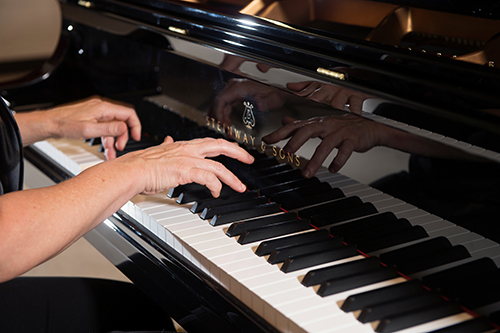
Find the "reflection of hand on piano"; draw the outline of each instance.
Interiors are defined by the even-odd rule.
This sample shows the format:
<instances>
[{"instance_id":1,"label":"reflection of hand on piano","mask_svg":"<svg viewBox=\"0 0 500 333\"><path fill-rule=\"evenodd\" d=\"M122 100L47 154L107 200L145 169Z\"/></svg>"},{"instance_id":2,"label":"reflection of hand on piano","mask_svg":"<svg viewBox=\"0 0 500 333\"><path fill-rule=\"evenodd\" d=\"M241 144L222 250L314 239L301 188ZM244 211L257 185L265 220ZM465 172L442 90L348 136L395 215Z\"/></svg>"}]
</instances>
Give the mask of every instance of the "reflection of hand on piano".
<instances>
[{"instance_id":1,"label":"reflection of hand on piano","mask_svg":"<svg viewBox=\"0 0 500 333\"><path fill-rule=\"evenodd\" d=\"M284 148L287 153L294 153L311 138L315 138L319 137L323 140L316 149L314 155L308 163L303 172L305 177L309 177L313 176L334 148L338 148L338 153L332 162L329 167L329 171L333 173L339 171L345 164L353 152L365 152L374 147L381 144L381 135L384 134L384 126L375 122L350 114L344 114L344 115L317 117L306 120L296 120L287 116L283 120L284 126L263 138L266 143L271 144L275 143L286 138L290 138Z\"/></svg>"},{"instance_id":2,"label":"reflection of hand on piano","mask_svg":"<svg viewBox=\"0 0 500 333\"><path fill-rule=\"evenodd\" d=\"M16 118L19 125L24 145L26 145L52 137L61 138L69 138L88 139L98 137L103 137L103 144L107 158L112 159L116 157L116 149L123 150L129 138L128 129L135 140L140 140L141 132L141 124L134 110L127 106L121 105L116 102L108 101L98 98L91 98L82 101L57 107L40 112L17 113Z\"/></svg>"},{"instance_id":3,"label":"reflection of hand on piano","mask_svg":"<svg viewBox=\"0 0 500 333\"><path fill-rule=\"evenodd\" d=\"M267 144L273 144L283 139L291 138L283 148L286 153L293 154L311 138L321 138L322 142L318 145L311 159L303 170L303 175L308 178L313 176L334 149L338 149L337 154L329 166L329 171L333 173L338 172L345 164L353 152L366 152L376 146L383 146L418 155L455 159L466 159L478 161L483 161L451 147L444 146L438 143L382 124L356 115L346 113L346 114L311 118L306 120L296 120L287 116L282 120L284 126L262 138Z\"/></svg>"}]
</instances>

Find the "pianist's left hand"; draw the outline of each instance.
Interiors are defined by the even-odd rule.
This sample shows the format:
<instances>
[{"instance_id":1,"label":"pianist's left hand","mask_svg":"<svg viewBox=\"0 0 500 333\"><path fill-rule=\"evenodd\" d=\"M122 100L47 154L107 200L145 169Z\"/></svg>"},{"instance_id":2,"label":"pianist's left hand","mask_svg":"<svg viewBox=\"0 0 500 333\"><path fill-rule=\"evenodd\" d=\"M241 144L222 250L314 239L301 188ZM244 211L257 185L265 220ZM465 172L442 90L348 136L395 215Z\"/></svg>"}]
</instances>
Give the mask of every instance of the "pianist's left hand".
<instances>
[{"instance_id":1,"label":"pianist's left hand","mask_svg":"<svg viewBox=\"0 0 500 333\"><path fill-rule=\"evenodd\" d=\"M35 142L49 138L69 138L88 139L98 137L103 137L103 144L107 158L112 159L116 157L116 149L123 150L129 138L129 129L133 139L140 140L141 126L138 116L133 108L99 98L95 97L41 111L18 113L16 115L24 145L28 145Z\"/></svg>"}]
</instances>

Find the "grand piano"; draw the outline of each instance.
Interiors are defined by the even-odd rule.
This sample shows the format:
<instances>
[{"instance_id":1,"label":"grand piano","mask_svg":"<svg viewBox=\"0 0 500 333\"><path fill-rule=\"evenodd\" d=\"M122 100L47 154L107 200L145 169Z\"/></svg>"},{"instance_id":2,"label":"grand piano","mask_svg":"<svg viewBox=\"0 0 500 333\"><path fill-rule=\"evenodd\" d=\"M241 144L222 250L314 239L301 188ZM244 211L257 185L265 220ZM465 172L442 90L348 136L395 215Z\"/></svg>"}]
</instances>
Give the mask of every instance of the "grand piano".
<instances>
[{"instance_id":1,"label":"grand piano","mask_svg":"<svg viewBox=\"0 0 500 333\"><path fill-rule=\"evenodd\" d=\"M131 104L135 107L143 124L142 142L130 142L123 153L157 144L168 134L179 141L208 136L236 141L257 157L253 166L244 166L229 159L218 158L247 184L248 192L238 195L228 190L214 201L201 186L188 184L154 196L137 196L85 237L108 259L189 332L496 332L500 327L500 234L497 220L500 212L500 90L499 59L500 5L494 2L404 0L382 1L354 0L222 0L218 1L132 0L61 0L62 30L56 52L27 74L0 86L2 95L17 112L53 106L96 95ZM348 119L360 126L338 129L349 138L370 134L373 129L402 138L355 154L339 172L329 172L335 149L311 179L300 174L319 147L340 147L327 144L337 136L308 135L293 152L286 148L287 139L269 143L261 138L283 127L285 117L304 121L304 128L319 122L346 124ZM25 159L56 183L77 175L81 170L104 160L97 140L86 142L50 139L25 148Z\"/></svg>"}]
</instances>

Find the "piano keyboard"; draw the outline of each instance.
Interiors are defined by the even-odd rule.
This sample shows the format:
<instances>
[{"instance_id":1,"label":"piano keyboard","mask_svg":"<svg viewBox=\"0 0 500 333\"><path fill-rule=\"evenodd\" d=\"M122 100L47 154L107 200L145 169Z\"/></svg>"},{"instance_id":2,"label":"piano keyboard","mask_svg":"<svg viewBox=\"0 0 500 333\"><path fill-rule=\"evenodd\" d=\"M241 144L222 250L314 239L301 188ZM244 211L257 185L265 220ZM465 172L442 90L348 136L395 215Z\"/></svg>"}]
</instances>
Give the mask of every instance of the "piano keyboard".
<instances>
[{"instance_id":1,"label":"piano keyboard","mask_svg":"<svg viewBox=\"0 0 500 333\"><path fill-rule=\"evenodd\" d=\"M360 322L357 318L359 311L344 312L340 307L349 296L405 283L408 279L401 275L393 276L324 297L318 296L318 286L305 287L301 282L305 275L312 270L363 260L365 256L360 253L338 260L285 273L280 268L282 264L271 265L265 256L257 256L255 252L262 240L242 245L237 242L238 238L225 235L231 224L213 225L190 211L194 203L178 204L175 198L168 198L166 192L151 196L137 196L122 207L121 211L137 221L203 271L268 322L282 332L392 332L430 332L462 323L476 324L475 316L464 310L446 312L441 316L431 316L429 321L402 328L390 322L377 329L378 321ZM412 226L420 226L427 232L428 237L368 252L367 256L380 256L405 247L443 236L453 245L462 245L469 253L470 257L407 274L408 278L420 278L485 257L491 258L497 267L500 263L500 247L496 243L456 225L342 175L329 173L323 170L316 175L322 182L330 183L331 187L341 189L346 197L357 196L364 202L373 204L379 213L392 212L398 218L407 219ZM94 151L98 149L84 143L70 140L52 140L34 144L35 148L75 175L86 168L102 161L102 156ZM500 302L493 303L474 310L478 314L486 316L500 309ZM496 331L486 323L487 329L480 332ZM316 232L313 228L295 234ZM448 301L441 307L433 312L437 313L442 307L449 306ZM464 332L474 332L465 328Z\"/></svg>"}]
</instances>

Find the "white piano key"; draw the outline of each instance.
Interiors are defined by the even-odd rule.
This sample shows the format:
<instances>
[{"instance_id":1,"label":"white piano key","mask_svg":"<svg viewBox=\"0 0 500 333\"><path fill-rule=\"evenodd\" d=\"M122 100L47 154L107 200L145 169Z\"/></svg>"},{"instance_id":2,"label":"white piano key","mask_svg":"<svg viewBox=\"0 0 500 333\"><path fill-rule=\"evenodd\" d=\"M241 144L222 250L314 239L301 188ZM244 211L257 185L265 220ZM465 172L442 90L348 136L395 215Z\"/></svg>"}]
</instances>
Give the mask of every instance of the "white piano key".
<instances>
[{"instance_id":1,"label":"white piano key","mask_svg":"<svg viewBox=\"0 0 500 333\"><path fill-rule=\"evenodd\" d=\"M452 245L458 245L462 244L462 245L482 239L484 239L484 237L478 234L471 232L465 228L461 228L464 231L462 233L450 236L448 239ZM457 226L457 229L461 227Z\"/></svg>"},{"instance_id":2,"label":"white piano key","mask_svg":"<svg viewBox=\"0 0 500 333\"><path fill-rule=\"evenodd\" d=\"M430 332L436 330L454 325L474 318L473 316L465 312L463 312L458 314L429 322L424 324L419 325L409 328L402 330L396 332L398 333L413 333Z\"/></svg>"},{"instance_id":3,"label":"white piano key","mask_svg":"<svg viewBox=\"0 0 500 333\"><path fill-rule=\"evenodd\" d=\"M417 218L421 218L425 216L430 216L431 214L423 210L416 208L416 209L404 211L405 212L401 212L394 214L399 218L405 218L411 221L411 220L415 220Z\"/></svg>"},{"instance_id":4,"label":"white piano key","mask_svg":"<svg viewBox=\"0 0 500 333\"><path fill-rule=\"evenodd\" d=\"M401 203L403 204L393 205L389 206L378 209L378 210L380 213L387 212L392 212L397 215L407 212L412 211L417 209L416 207L406 203Z\"/></svg>"},{"instance_id":5,"label":"white piano key","mask_svg":"<svg viewBox=\"0 0 500 333\"><path fill-rule=\"evenodd\" d=\"M489 304L479 308L474 309L474 313L483 316L487 316L495 312L500 311L500 302L494 302L496 303Z\"/></svg>"},{"instance_id":6,"label":"white piano key","mask_svg":"<svg viewBox=\"0 0 500 333\"><path fill-rule=\"evenodd\" d=\"M438 221L442 221L443 219L439 217L434 215L428 214L421 215L417 214L417 216L409 219L412 225L423 225L436 222Z\"/></svg>"},{"instance_id":7,"label":"white piano key","mask_svg":"<svg viewBox=\"0 0 500 333\"><path fill-rule=\"evenodd\" d=\"M499 244L491 240L484 238L474 242L470 242L463 245L470 251L468 252L472 254L475 252L482 251L486 249L498 248Z\"/></svg>"}]
</instances>

